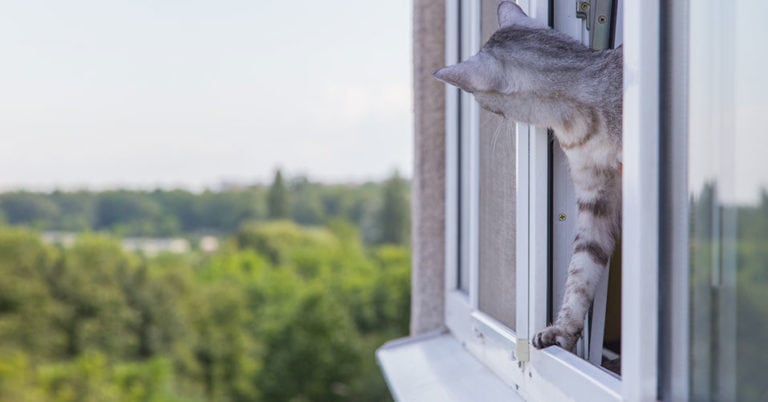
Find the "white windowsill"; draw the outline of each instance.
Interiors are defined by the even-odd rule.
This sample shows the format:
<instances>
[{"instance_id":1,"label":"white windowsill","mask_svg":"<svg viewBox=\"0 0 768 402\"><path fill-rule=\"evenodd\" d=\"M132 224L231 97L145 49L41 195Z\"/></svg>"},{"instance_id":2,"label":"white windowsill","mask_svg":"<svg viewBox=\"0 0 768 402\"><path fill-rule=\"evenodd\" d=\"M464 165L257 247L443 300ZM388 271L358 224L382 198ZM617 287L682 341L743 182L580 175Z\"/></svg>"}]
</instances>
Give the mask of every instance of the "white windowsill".
<instances>
[{"instance_id":1,"label":"white windowsill","mask_svg":"<svg viewBox=\"0 0 768 402\"><path fill-rule=\"evenodd\" d=\"M386 379L393 397L397 401L405 402L442 401L451 402L477 401L492 402L498 401L513 402L520 402L524 401L515 390L506 384L465 350L459 342L447 332L437 332L421 336L405 338L389 342L377 350L377 359Z\"/></svg>"}]
</instances>

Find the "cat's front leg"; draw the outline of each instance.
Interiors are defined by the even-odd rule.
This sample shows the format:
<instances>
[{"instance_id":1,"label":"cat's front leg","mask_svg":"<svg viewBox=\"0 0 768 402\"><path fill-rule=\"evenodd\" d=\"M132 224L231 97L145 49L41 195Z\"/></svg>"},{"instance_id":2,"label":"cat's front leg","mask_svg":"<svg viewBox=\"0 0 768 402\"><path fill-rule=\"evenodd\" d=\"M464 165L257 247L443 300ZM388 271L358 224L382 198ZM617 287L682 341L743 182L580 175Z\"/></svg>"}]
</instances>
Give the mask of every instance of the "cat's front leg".
<instances>
[{"instance_id":1,"label":"cat's front leg","mask_svg":"<svg viewBox=\"0 0 768 402\"><path fill-rule=\"evenodd\" d=\"M589 187L583 186L584 182L575 180L577 192L583 196L578 199L578 215L577 234L573 243L573 251L568 269L563 300L554 325L547 327L533 337L532 344L539 349L557 344L567 350L572 350L581 334L585 317L592 303L598 283L608 267L608 263L615 246L615 237L618 232L618 211L620 203L620 181L618 172L603 172L604 176L601 180L590 180Z\"/></svg>"},{"instance_id":2,"label":"cat's front leg","mask_svg":"<svg viewBox=\"0 0 768 402\"><path fill-rule=\"evenodd\" d=\"M572 351L578 339L581 330L574 333L565 328L554 325L546 328L535 335L532 341L534 347L541 349L550 346L557 345L567 350Z\"/></svg>"},{"instance_id":3,"label":"cat's front leg","mask_svg":"<svg viewBox=\"0 0 768 402\"><path fill-rule=\"evenodd\" d=\"M546 328L537 334L533 340L533 345L537 348L543 348L553 345L557 345L567 350L572 350L581 334L585 317L592 303L598 282L607 268L609 257L613 250L613 240L605 241L601 244L598 240L579 234L574 242L574 251L569 265L563 300L554 325Z\"/></svg>"}]
</instances>

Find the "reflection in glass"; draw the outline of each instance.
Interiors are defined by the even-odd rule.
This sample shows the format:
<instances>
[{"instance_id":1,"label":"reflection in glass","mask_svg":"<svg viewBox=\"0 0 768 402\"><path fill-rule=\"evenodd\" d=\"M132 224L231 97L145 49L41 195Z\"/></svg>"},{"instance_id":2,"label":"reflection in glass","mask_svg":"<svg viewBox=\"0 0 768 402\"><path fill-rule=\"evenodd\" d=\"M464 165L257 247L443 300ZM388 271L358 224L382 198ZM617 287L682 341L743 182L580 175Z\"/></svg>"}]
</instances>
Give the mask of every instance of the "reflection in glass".
<instances>
[{"instance_id":1,"label":"reflection in glass","mask_svg":"<svg viewBox=\"0 0 768 402\"><path fill-rule=\"evenodd\" d=\"M712 1L690 2L690 115L689 128L690 269L691 299L690 345L691 401L768 401L768 348L764 347L768 339L768 159L764 154L768 148L768 52L757 50L764 48L768 32L764 19L768 12L768 3L756 0L725 2Z\"/></svg>"}]
</instances>

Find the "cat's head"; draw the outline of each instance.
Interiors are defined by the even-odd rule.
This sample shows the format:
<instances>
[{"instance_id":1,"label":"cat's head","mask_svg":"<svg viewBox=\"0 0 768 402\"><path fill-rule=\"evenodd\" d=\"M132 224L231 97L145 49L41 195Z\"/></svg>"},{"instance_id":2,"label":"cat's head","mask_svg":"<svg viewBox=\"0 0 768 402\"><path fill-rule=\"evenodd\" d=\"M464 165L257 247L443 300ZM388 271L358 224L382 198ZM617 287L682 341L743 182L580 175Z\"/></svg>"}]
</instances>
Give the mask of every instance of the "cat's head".
<instances>
[{"instance_id":1,"label":"cat's head","mask_svg":"<svg viewBox=\"0 0 768 402\"><path fill-rule=\"evenodd\" d=\"M548 28L544 24L526 15L524 11L516 4L510 1L504 1L499 4L497 11L498 16L499 30L477 54L460 63L442 68L434 73L434 77L442 81L462 89L467 92L474 94L481 106L495 113L501 113L497 96L511 93L519 90L521 85L525 85L519 71L509 71L515 68L509 65L514 63L507 63L508 59L509 45L500 39L505 37L499 33L518 28L524 30L539 30Z\"/></svg>"}]
</instances>

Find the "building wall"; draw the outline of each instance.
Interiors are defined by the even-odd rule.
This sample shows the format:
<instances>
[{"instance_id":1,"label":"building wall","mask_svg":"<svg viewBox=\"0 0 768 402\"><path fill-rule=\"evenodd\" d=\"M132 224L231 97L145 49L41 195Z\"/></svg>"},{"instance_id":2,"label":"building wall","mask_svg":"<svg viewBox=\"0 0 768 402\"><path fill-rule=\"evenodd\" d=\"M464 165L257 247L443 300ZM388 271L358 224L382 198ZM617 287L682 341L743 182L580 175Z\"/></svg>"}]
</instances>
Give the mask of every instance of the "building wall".
<instances>
[{"instance_id":1,"label":"building wall","mask_svg":"<svg viewBox=\"0 0 768 402\"><path fill-rule=\"evenodd\" d=\"M415 127L414 132L414 164L412 186L412 227L413 255L411 327L411 335L417 335L443 328L444 324L445 243L444 239L445 215L445 86L432 77L432 73L444 65L445 57L445 0L413 0L413 72Z\"/></svg>"}]
</instances>

